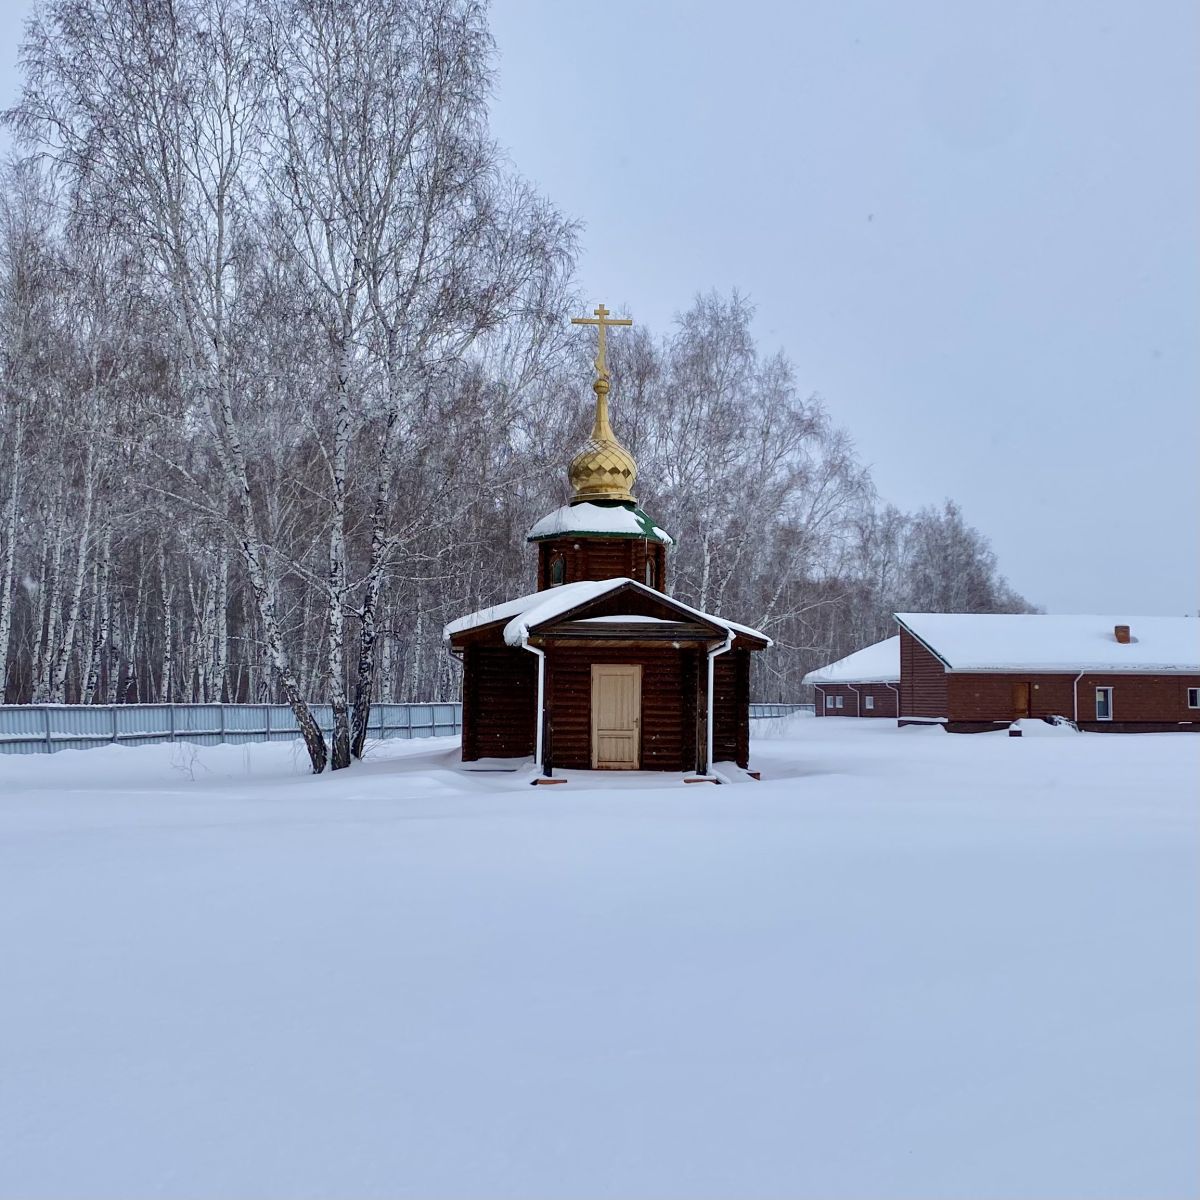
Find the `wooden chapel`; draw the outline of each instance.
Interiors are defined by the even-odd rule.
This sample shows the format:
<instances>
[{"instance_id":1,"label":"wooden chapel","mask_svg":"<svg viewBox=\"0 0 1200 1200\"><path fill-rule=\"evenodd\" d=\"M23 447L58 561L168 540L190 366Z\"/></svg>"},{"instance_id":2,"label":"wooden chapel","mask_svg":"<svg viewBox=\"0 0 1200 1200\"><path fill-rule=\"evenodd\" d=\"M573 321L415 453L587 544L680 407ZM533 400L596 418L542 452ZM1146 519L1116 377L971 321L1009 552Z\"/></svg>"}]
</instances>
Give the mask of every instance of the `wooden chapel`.
<instances>
[{"instance_id":1,"label":"wooden chapel","mask_svg":"<svg viewBox=\"0 0 1200 1200\"><path fill-rule=\"evenodd\" d=\"M445 626L451 651L463 661L463 760L532 758L546 778L556 769L668 770L711 780L715 762L748 768L750 655L771 645L765 634L685 605L667 594L669 536L639 507L632 490L638 473L633 457L616 439L608 418L609 379L605 361L605 328L632 322L611 318L602 304L591 318L577 318L573 323L597 325L599 337L595 384L596 412L591 437L569 465L572 500L534 524L526 539L538 547L536 592L471 614Z\"/></svg>"}]
</instances>

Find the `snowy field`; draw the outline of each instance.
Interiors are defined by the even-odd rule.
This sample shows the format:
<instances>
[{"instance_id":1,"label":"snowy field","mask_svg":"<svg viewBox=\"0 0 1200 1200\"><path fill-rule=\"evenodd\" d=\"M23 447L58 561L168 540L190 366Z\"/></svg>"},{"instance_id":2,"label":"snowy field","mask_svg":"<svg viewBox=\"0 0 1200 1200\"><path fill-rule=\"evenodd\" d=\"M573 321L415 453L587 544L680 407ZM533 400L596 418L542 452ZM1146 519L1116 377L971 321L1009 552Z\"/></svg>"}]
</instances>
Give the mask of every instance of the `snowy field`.
<instances>
[{"instance_id":1,"label":"snowy field","mask_svg":"<svg viewBox=\"0 0 1200 1200\"><path fill-rule=\"evenodd\" d=\"M1200 1188L1200 735L961 735L828 718L767 724L753 751L765 781L720 788L652 777L534 789L521 777L454 770L454 742L387 743L366 766L314 780L290 746L118 748L0 759L0 1197L21 1197L432 1197L762 1197L864 1200L1192 1200Z\"/></svg>"}]
</instances>

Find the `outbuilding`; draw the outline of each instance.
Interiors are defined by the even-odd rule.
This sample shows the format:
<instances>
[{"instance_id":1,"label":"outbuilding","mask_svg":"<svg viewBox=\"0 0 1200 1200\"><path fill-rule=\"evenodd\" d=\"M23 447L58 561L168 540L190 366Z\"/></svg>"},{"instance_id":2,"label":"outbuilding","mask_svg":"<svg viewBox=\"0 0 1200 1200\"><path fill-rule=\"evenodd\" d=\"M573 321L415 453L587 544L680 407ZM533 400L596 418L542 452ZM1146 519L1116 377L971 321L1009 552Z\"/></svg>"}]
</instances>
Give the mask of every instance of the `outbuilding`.
<instances>
[{"instance_id":1,"label":"outbuilding","mask_svg":"<svg viewBox=\"0 0 1200 1200\"><path fill-rule=\"evenodd\" d=\"M868 646L828 665L808 673L802 681L815 689L815 712L816 716L879 717L897 718L899 714L900 650L900 636L894 636Z\"/></svg>"},{"instance_id":2,"label":"outbuilding","mask_svg":"<svg viewBox=\"0 0 1200 1200\"><path fill-rule=\"evenodd\" d=\"M900 724L939 723L954 733L993 730L1023 718L1067 717L1083 729L1105 732L1200 731L1200 618L1087 615L896 613L900 631Z\"/></svg>"}]
</instances>

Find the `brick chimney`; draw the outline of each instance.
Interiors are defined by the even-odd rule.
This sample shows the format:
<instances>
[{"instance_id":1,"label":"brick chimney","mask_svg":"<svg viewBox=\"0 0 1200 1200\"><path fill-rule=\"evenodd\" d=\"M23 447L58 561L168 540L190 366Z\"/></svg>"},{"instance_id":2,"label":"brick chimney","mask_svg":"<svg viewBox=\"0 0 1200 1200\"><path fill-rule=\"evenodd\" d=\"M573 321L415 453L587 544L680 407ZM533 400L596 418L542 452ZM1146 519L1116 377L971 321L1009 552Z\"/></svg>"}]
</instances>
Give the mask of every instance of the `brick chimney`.
<instances>
[{"instance_id":1,"label":"brick chimney","mask_svg":"<svg viewBox=\"0 0 1200 1200\"><path fill-rule=\"evenodd\" d=\"M1129 644L1131 639L1129 625L1115 625L1114 630L1115 640L1121 644Z\"/></svg>"}]
</instances>

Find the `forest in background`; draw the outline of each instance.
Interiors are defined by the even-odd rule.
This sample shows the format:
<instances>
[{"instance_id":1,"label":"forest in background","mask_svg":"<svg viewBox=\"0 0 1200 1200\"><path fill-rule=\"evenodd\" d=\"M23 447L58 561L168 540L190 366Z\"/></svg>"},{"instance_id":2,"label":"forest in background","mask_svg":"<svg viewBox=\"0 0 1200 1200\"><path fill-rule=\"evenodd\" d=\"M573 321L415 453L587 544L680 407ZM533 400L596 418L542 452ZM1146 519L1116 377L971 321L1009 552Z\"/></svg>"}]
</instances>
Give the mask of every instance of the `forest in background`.
<instances>
[{"instance_id":1,"label":"forest in background","mask_svg":"<svg viewBox=\"0 0 1200 1200\"><path fill-rule=\"evenodd\" d=\"M532 522L569 498L565 467L591 427L593 344L567 321L588 309L573 272L578 226L516 173L487 132L494 54L484 5L459 0L47 0L26 30L23 96L5 119L19 147L0 188L0 662L6 702L281 701L294 708L316 770L361 754L371 700L456 699L460 675L440 636L448 619L533 589L535 552L523 540ZM989 544L952 503L907 514L881 500L847 436L817 397L801 395L789 360L756 344L752 306L739 294L695 296L668 331L637 325L609 340L613 428L638 461L640 503L674 538L669 587L681 600L766 630L777 646L756 659L755 700L797 700L804 673L893 632L893 610L1032 611L1002 577ZM308 714L309 700L333 703L335 732L327 741Z\"/></svg>"}]
</instances>

